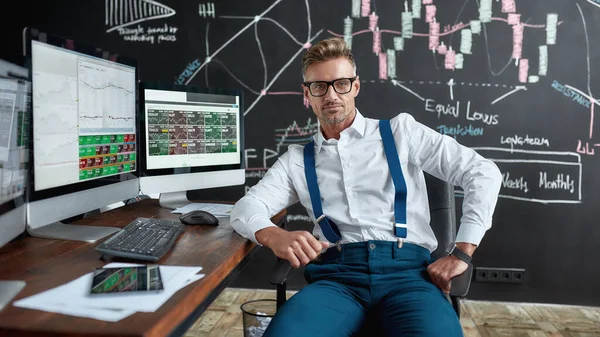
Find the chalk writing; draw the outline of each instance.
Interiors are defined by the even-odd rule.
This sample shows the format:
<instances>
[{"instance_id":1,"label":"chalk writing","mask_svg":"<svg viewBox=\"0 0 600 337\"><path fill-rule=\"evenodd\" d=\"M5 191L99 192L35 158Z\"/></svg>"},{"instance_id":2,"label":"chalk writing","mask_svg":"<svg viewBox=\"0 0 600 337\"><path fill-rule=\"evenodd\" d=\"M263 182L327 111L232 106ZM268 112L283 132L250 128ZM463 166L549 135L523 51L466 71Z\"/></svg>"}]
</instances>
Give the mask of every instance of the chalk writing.
<instances>
[{"instance_id":1,"label":"chalk writing","mask_svg":"<svg viewBox=\"0 0 600 337\"><path fill-rule=\"evenodd\" d=\"M194 73L194 71L200 67L201 63L198 59L196 59L188 64L185 69L179 76L176 81L176 84L184 84L187 79Z\"/></svg>"},{"instance_id":2,"label":"chalk writing","mask_svg":"<svg viewBox=\"0 0 600 337\"><path fill-rule=\"evenodd\" d=\"M436 127L438 132L444 135L452 136L454 139L458 136L482 136L485 130L481 127L475 127L471 124L464 126L458 124L455 126L440 125Z\"/></svg>"},{"instance_id":3,"label":"chalk writing","mask_svg":"<svg viewBox=\"0 0 600 337\"><path fill-rule=\"evenodd\" d=\"M595 154L595 150L594 147L600 147L600 144L591 144L587 142L585 142L585 146L583 145L581 140L578 140L578 143L576 151L579 153L587 155L593 155Z\"/></svg>"},{"instance_id":4,"label":"chalk writing","mask_svg":"<svg viewBox=\"0 0 600 337\"><path fill-rule=\"evenodd\" d=\"M528 187L528 183L523 176L522 176L518 178L510 179L510 173L507 172L502 174L503 179L502 180L502 187L512 189L520 190L524 192L524 193L528 193L529 191Z\"/></svg>"},{"instance_id":5,"label":"chalk writing","mask_svg":"<svg viewBox=\"0 0 600 337\"><path fill-rule=\"evenodd\" d=\"M551 87L560 92L564 94L564 96L571 98L572 101L576 102L581 105L587 107L585 108L590 108L591 104L590 100L585 97L576 91L564 85L563 85L556 80L553 80Z\"/></svg>"},{"instance_id":6,"label":"chalk writing","mask_svg":"<svg viewBox=\"0 0 600 337\"><path fill-rule=\"evenodd\" d=\"M286 216L286 220L289 221L299 221L312 222L312 218L306 215L291 215L291 214Z\"/></svg>"},{"instance_id":7,"label":"chalk writing","mask_svg":"<svg viewBox=\"0 0 600 337\"><path fill-rule=\"evenodd\" d=\"M580 154L573 152L546 151L485 147L473 147L473 149L483 156L495 162L503 176L503 183L498 197L547 204L551 203L572 204L581 203L582 166Z\"/></svg>"},{"instance_id":8,"label":"chalk writing","mask_svg":"<svg viewBox=\"0 0 600 337\"><path fill-rule=\"evenodd\" d=\"M177 40L176 35L178 28L164 24L163 26L155 27L150 27L146 28L139 25L135 28L118 28L117 31L124 41L141 42L146 42L151 44L165 42L174 42Z\"/></svg>"},{"instance_id":9,"label":"chalk writing","mask_svg":"<svg viewBox=\"0 0 600 337\"><path fill-rule=\"evenodd\" d=\"M540 146L544 146L549 147L550 145L549 140L543 137L539 138L540 137L530 137L526 134L525 136L514 135L509 137L501 136L500 143L503 144L509 144L512 150L515 145L521 146L525 145Z\"/></svg>"},{"instance_id":10,"label":"chalk writing","mask_svg":"<svg viewBox=\"0 0 600 337\"><path fill-rule=\"evenodd\" d=\"M434 99L425 99L425 110L431 112L437 112L438 119L443 115L450 115L458 118L460 113L459 110L460 106L460 102L456 100L456 103L452 104L442 105L444 104L436 104Z\"/></svg>"},{"instance_id":11,"label":"chalk writing","mask_svg":"<svg viewBox=\"0 0 600 337\"><path fill-rule=\"evenodd\" d=\"M262 159L261 166L258 168L255 167L252 170L266 169L271 166L270 164L275 161L279 157L279 153L273 150L264 147L262 154ZM245 159L246 167L253 167L249 162L249 159L260 159L256 153L257 153L256 149L250 148L245 150ZM248 175L248 171L246 174ZM246 169L249 170L251 169Z\"/></svg>"},{"instance_id":12,"label":"chalk writing","mask_svg":"<svg viewBox=\"0 0 600 337\"><path fill-rule=\"evenodd\" d=\"M565 174L567 175L561 173L557 174L555 180L548 180L548 176L547 172L540 172L539 187L546 189L560 189L568 191L571 193L575 193L575 180L571 179L569 174Z\"/></svg>"},{"instance_id":13,"label":"chalk writing","mask_svg":"<svg viewBox=\"0 0 600 337\"><path fill-rule=\"evenodd\" d=\"M472 102L468 101L467 104L466 119L468 120L477 121L481 121L486 124L489 125L495 125L499 124L498 115L494 115L486 113L482 113L474 110L472 113L470 107Z\"/></svg>"},{"instance_id":14,"label":"chalk writing","mask_svg":"<svg viewBox=\"0 0 600 337\"><path fill-rule=\"evenodd\" d=\"M456 31L461 29L465 27L465 24L461 22L458 22L458 23L451 25L444 25L442 32L445 33Z\"/></svg>"},{"instance_id":15,"label":"chalk writing","mask_svg":"<svg viewBox=\"0 0 600 337\"><path fill-rule=\"evenodd\" d=\"M210 2L206 4L203 4L205 3L199 4L199 10L198 12L200 17L205 18L210 17L215 18L215 8L214 3Z\"/></svg>"}]
</instances>

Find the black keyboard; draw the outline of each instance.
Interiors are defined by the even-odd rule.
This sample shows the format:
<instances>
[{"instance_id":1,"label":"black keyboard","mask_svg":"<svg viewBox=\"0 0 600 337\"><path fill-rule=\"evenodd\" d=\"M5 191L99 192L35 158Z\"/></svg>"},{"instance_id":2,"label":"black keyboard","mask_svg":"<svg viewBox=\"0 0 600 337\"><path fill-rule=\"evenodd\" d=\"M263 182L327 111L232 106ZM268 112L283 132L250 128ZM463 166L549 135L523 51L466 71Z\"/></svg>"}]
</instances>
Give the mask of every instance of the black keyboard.
<instances>
[{"instance_id":1,"label":"black keyboard","mask_svg":"<svg viewBox=\"0 0 600 337\"><path fill-rule=\"evenodd\" d=\"M95 248L100 254L150 261L157 261L167 252L171 249L180 233L184 230L185 225L179 222L140 217L134 220L124 228Z\"/></svg>"}]
</instances>

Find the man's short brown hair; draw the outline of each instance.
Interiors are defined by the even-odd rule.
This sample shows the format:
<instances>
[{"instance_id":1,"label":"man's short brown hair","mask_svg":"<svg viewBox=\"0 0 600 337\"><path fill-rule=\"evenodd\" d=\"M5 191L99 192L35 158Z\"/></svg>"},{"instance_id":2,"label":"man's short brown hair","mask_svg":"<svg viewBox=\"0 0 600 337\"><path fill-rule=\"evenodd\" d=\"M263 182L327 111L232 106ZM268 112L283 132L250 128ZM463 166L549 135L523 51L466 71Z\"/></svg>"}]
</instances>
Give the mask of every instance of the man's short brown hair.
<instances>
[{"instance_id":1,"label":"man's short brown hair","mask_svg":"<svg viewBox=\"0 0 600 337\"><path fill-rule=\"evenodd\" d=\"M323 40L312 46L303 57L302 62L302 74L304 78L306 70L311 64L344 57L350 61L356 73L356 65L352 55L351 51L343 38L335 37L331 37Z\"/></svg>"}]
</instances>

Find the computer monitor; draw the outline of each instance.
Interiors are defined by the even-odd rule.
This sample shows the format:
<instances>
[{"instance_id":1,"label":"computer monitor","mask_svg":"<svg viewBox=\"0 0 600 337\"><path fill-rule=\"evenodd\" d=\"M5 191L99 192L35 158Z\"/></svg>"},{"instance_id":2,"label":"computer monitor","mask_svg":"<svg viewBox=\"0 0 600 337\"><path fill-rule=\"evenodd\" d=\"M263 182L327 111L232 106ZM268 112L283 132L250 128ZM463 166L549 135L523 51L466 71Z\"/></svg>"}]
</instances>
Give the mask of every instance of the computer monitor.
<instances>
[{"instance_id":1,"label":"computer monitor","mask_svg":"<svg viewBox=\"0 0 600 337\"><path fill-rule=\"evenodd\" d=\"M244 149L243 92L237 89L208 88L171 84L161 84L142 82L140 86L141 121L140 134L140 190L142 194L160 194L159 203L164 208L177 208L189 203L186 192L190 190L240 185L245 183L245 170L243 157Z\"/></svg>"},{"instance_id":2,"label":"computer monitor","mask_svg":"<svg viewBox=\"0 0 600 337\"><path fill-rule=\"evenodd\" d=\"M31 173L28 190L27 229L31 236L92 242L116 232L120 228L92 226L70 225L61 221L137 196L139 192L139 182L136 163L137 117L137 89L138 75L137 62L126 57L81 44L69 39L27 27L24 31L24 51L32 82L32 119L33 135L31 163Z\"/></svg>"},{"instance_id":3,"label":"computer monitor","mask_svg":"<svg viewBox=\"0 0 600 337\"><path fill-rule=\"evenodd\" d=\"M29 73L26 68L0 59L0 248L26 231L26 211L24 193L27 177L29 160L27 151L29 139L29 95L31 88L28 78ZM25 287L25 282L17 280L2 280L0 282L0 311Z\"/></svg>"}]
</instances>

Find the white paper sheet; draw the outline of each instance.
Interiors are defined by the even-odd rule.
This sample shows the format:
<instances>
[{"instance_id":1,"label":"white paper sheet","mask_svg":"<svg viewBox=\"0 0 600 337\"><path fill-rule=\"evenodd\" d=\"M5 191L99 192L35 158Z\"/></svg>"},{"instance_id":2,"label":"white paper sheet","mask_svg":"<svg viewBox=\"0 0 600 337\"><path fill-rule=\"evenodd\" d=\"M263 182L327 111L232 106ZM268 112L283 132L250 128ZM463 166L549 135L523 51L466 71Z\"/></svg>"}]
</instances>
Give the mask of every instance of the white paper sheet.
<instances>
[{"instance_id":1,"label":"white paper sheet","mask_svg":"<svg viewBox=\"0 0 600 337\"><path fill-rule=\"evenodd\" d=\"M202 278L205 274L195 274L203 268L201 267L160 266L164 286L164 290L159 293L104 294L90 295L89 291L93 273L91 272L63 285L14 302L14 306L60 313L75 316L85 317L114 322L122 319L138 311L143 312L154 312L159 308L175 293L182 288ZM110 263L104 267L115 267L136 266L136 264Z\"/></svg>"},{"instance_id":2,"label":"white paper sheet","mask_svg":"<svg viewBox=\"0 0 600 337\"><path fill-rule=\"evenodd\" d=\"M196 210L201 210L206 211L212 214L216 217L223 217L230 216L231 210L234 206L229 204L209 203L191 203L187 205L176 209L170 213L175 213L184 214Z\"/></svg>"},{"instance_id":3,"label":"white paper sheet","mask_svg":"<svg viewBox=\"0 0 600 337\"><path fill-rule=\"evenodd\" d=\"M73 316L89 318L103 321L116 322L121 320L137 312L131 309L123 310L116 310L92 308L78 307L65 304L39 303L32 301L19 301L21 304L15 306L31 309L39 310Z\"/></svg>"}]
</instances>

